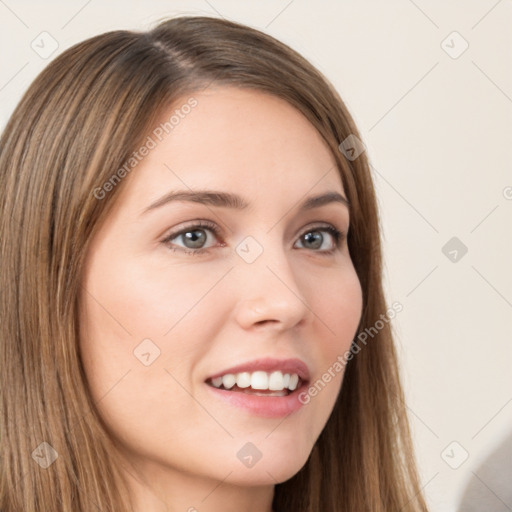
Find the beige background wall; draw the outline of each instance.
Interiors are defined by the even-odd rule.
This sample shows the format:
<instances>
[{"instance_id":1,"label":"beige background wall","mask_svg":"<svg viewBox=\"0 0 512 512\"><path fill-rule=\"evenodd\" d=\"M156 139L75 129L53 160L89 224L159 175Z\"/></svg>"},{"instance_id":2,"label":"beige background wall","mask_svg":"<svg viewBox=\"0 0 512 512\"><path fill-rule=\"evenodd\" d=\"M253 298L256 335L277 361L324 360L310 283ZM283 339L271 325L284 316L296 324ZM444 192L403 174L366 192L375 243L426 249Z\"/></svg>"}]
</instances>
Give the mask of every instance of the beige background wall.
<instances>
[{"instance_id":1,"label":"beige background wall","mask_svg":"<svg viewBox=\"0 0 512 512\"><path fill-rule=\"evenodd\" d=\"M121 28L147 28L162 17L182 13L222 16L265 30L300 51L331 79L348 105L359 126L371 159L382 214L388 302L400 301L404 309L394 320L422 484L433 512L483 510L490 512L512 511L512 344L512 65L512 4L511 0L451 1L324 1L290 0L239 1L217 0L177 1L31 1L1 0L0 5L0 130L34 76L54 57L74 43L105 31ZM57 51L48 57L52 44L58 44Z\"/></svg>"}]
</instances>

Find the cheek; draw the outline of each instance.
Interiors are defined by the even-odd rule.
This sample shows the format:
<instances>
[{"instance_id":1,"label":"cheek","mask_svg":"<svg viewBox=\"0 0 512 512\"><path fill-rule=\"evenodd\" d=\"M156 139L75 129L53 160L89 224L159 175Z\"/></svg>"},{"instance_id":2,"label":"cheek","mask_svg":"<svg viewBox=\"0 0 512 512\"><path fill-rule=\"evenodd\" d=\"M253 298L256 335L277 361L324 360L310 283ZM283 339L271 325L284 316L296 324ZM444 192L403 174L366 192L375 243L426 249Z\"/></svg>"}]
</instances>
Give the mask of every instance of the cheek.
<instances>
[{"instance_id":1,"label":"cheek","mask_svg":"<svg viewBox=\"0 0 512 512\"><path fill-rule=\"evenodd\" d=\"M362 314L362 303L363 299L361 285L355 270L351 264L330 279L323 279L322 286L317 288L312 308L320 325L325 329L326 335L321 339L326 341L323 347L325 355L339 354L349 348L356 333Z\"/></svg>"},{"instance_id":2,"label":"cheek","mask_svg":"<svg viewBox=\"0 0 512 512\"><path fill-rule=\"evenodd\" d=\"M208 343L219 324L229 314L228 297L219 297L219 289L215 286L225 273L225 269L220 268L200 273L192 268L150 265L137 260L125 258L107 257L108 250L96 253L83 280L83 305L81 321L81 351L86 372L94 398L99 399L115 385L129 371L128 377L123 380L123 388L132 391L135 398L142 387L162 387L161 374L167 369L173 373L177 371L181 382L188 385L191 378L191 370L208 348Z\"/></svg>"},{"instance_id":3,"label":"cheek","mask_svg":"<svg viewBox=\"0 0 512 512\"><path fill-rule=\"evenodd\" d=\"M320 432L324 427L331 413L342 386L346 366L345 355L350 348L356 335L362 313L363 297L360 282L353 266L349 265L330 279L323 279L321 287L312 298L311 307L316 317L318 347L316 351L317 361L316 375L300 398L305 407L315 412L309 415L309 419L315 424L311 426L311 432Z\"/></svg>"},{"instance_id":4,"label":"cheek","mask_svg":"<svg viewBox=\"0 0 512 512\"><path fill-rule=\"evenodd\" d=\"M212 300L213 292L201 301L219 278L214 272L196 279L192 273L172 269L163 274L135 261L116 264L99 258L92 262L89 272L84 281L83 307L81 313L81 327L80 348L91 394L103 418L112 431L129 446L140 444L141 433L153 436L153 443L147 443L148 452L158 451L158 447L170 442L171 423L181 424L179 428L188 427L192 434L205 418L198 413L194 416L191 399L185 390L192 389L195 362L204 355L209 337L206 329L213 329L217 319L223 317L214 309L219 301ZM180 444L171 443L177 450Z\"/></svg>"}]
</instances>

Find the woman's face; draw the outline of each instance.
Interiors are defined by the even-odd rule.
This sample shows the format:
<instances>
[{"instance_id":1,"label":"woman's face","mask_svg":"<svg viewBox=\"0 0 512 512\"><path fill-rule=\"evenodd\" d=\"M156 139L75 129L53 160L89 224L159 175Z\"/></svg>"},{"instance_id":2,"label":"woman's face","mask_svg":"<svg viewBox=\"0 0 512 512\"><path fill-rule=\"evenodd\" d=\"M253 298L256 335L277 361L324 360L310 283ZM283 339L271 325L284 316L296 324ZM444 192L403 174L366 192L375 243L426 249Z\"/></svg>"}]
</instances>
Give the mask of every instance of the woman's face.
<instances>
[{"instance_id":1,"label":"woman's face","mask_svg":"<svg viewBox=\"0 0 512 512\"><path fill-rule=\"evenodd\" d=\"M89 247L82 283L81 351L90 388L102 416L127 459L134 462L149 481L163 471L228 481L239 485L265 485L285 481L301 470L331 413L342 384L343 370L333 371L337 358L350 348L361 316L362 291L344 238L337 244L332 229L347 233L350 221L348 207L339 199L305 206L311 197L333 193L346 197L333 157L315 128L287 102L258 91L221 87L192 95L197 104L185 98L162 116L163 123L178 109L173 122L150 135L156 145L147 140L148 151L138 151L140 160L127 177L121 196ZM320 380L318 394L303 405L297 395ZM197 201L186 200L185 194L207 190L219 193ZM149 207L170 193L183 192L182 198ZM223 200L227 194L247 205L243 208ZM295 392L279 389L284 385L293 388L296 373L301 379ZM214 381L232 389L216 389L209 378L232 374ZM275 365L257 364L275 360ZM321 376L330 370L330 379Z\"/></svg>"}]
</instances>

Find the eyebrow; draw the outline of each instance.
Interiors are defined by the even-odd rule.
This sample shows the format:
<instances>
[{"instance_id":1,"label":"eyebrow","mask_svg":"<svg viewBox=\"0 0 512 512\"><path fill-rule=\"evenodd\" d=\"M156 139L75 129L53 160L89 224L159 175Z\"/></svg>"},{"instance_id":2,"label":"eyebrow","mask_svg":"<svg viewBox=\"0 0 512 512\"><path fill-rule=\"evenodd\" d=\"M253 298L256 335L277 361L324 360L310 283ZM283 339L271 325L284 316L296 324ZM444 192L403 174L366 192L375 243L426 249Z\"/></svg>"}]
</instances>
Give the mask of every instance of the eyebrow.
<instances>
[{"instance_id":1,"label":"eyebrow","mask_svg":"<svg viewBox=\"0 0 512 512\"><path fill-rule=\"evenodd\" d=\"M213 206L230 208L238 210L242 210L250 206L242 197L236 194L221 191L209 190L194 190L192 191L174 191L167 194L162 197L143 210L142 214L160 207L171 202L184 201L193 202ZM350 204L347 198L337 192L332 191L307 198L299 207L300 211L310 210L331 203L339 203L344 205L350 209Z\"/></svg>"}]
</instances>

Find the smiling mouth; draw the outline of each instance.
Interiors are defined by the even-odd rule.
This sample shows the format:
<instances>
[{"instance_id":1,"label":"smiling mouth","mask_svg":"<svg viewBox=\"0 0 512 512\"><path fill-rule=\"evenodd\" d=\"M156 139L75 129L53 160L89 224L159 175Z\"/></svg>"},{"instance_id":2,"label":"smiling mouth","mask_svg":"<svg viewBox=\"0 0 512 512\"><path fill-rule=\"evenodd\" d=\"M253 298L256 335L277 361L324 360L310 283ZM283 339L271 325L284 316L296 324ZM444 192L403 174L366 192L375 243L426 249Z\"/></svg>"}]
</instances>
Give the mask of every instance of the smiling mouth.
<instances>
[{"instance_id":1,"label":"smiling mouth","mask_svg":"<svg viewBox=\"0 0 512 512\"><path fill-rule=\"evenodd\" d=\"M256 376L256 380L252 380L248 374L245 378L238 378L238 375L228 375L224 377L211 378L207 379L206 384L216 389L225 391L242 393L257 396L280 397L288 396L303 386L304 382L297 374L289 374L284 376L279 372L281 378L278 377L278 381L271 384L262 374L265 372L258 372L262 378L260 381Z\"/></svg>"},{"instance_id":2,"label":"smiling mouth","mask_svg":"<svg viewBox=\"0 0 512 512\"><path fill-rule=\"evenodd\" d=\"M308 384L309 380L301 377L293 371L277 371L265 372L260 370L253 372L228 373L206 379L204 383L212 390L214 398L222 400L231 407L237 407L259 417L276 418L290 415L304 406L304 402L299 399ZM304 378L304 373L299 367L299 370Z\"/></svg>"}]
</instances>

